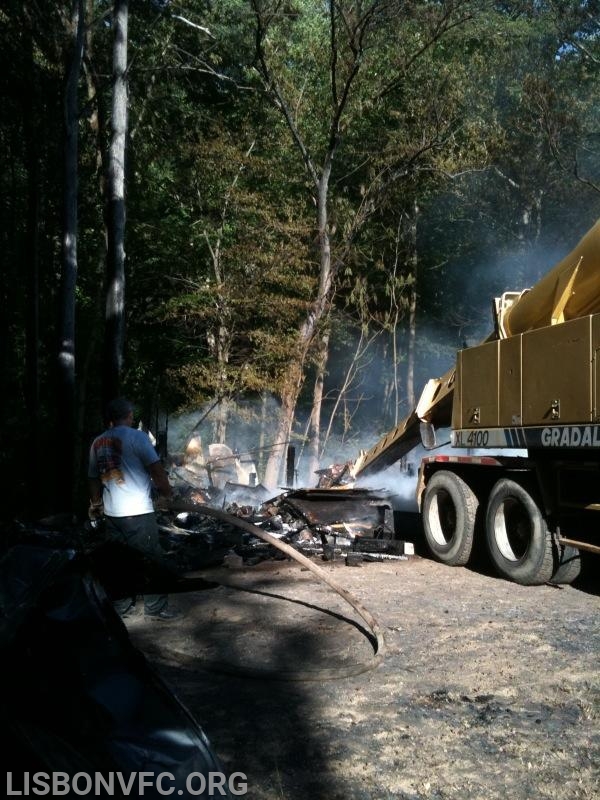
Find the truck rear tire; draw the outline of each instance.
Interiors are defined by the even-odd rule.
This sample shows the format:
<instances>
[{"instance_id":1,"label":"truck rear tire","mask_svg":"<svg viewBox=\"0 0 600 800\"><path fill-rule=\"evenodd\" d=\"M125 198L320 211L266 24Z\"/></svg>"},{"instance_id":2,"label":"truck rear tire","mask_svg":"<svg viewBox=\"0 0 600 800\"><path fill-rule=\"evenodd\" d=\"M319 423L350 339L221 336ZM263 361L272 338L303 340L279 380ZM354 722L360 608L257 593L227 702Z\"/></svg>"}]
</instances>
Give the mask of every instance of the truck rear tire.
<instances>
[{"instance_id":1,"label":"truck rear tire","mask_svg":"<svg viewBox=\"0 0 600 800\"><path fill-rule=\"evenodd\" d=\"M581 555L579 549L571 546L564 546L564 548L559 547L559 551L558 566L549 583L556 584L570 584L580 575L581 569Z\"/></svg>"},{"instance_id":2,"label":"truck rear tire","mask_svg":"<svg viewBox=\"0 0 600 800\"><path fill-rule=\"evenodd\" d=\"M438 560L448 565L465 565L468 561L472 550L478 504L478 499L466 482L450 471L442 470L434 474L424 490L422 513L426 541L433 556Z\"/></svg>"},{"instance_id":3,"label":"truck rear tire","mask_svg":"<svg viewBox=\"0 0 600 800\"><path fill-rule=\"evenodd\" d=\"M499 574L519 584L526 585L544 584L550 581L555 571L555 563L552 538L544 517L537 503L527 489L511 479L501 479L493 487L489 497L486 518L486 535L489 553L494 566Z\"/></svg>"}]
</instances>

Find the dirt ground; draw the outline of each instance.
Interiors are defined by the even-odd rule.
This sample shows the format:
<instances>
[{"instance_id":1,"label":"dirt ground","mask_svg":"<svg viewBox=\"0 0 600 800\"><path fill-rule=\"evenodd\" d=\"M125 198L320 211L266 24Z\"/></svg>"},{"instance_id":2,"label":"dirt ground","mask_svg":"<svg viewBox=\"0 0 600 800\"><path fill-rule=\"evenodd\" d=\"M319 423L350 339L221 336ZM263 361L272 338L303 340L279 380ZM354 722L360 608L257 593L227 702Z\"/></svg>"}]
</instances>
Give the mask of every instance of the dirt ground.
<instances>
[{"instance_id":1,"label":"dirt ground","mask_svg":"<svg viewBox=\"0 0 600 800\"><path fill-rule=\"evenodd\" d=\"M584 579L575 587L521 587L472 568L448 568L417 555L404 562L373 563L347 568L342 561L318 563L375 615L385 635L385 659L372 671L373 649L362 622L351 608L310 572L289 561L270 561L242 569L220 568L203 573L209 578L237 585L181 595L175 600L186 613L183 619L168 623L145 620L141 614L128 621L130 634L203 727L227 770L246 773L249 797L258 800L369 800L439 798L481 799L598 798L600 782L600 589L597 578L598 558L589 558ZM243 673L264 669L272 675L258 679ZM367 669L361 675L342 677L358 664ZM337 678L326 680L320 671L334 669Z\"/></svg>"}]
</instances>

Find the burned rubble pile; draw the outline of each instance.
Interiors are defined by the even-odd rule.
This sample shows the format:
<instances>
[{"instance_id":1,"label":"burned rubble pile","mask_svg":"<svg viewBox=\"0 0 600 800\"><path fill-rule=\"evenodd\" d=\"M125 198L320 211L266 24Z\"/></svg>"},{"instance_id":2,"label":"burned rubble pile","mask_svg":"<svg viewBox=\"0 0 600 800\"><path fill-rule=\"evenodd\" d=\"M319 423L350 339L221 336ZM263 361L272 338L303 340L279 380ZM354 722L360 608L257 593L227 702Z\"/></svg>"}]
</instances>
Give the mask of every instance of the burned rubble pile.
<instances>
[{"instance_id":1,"label":"burned rubble pile","mask_svg":"<svg viewBox=\"0 0 600 800\"><path fill-rule=\"evenodd\" d=\"M364 561L403 560L412 549L395 539L391 498L390 493L349 486L351 463L335 464L318 471L318 487L313 489L289 489L274 498L258 480L258 473L252 451L243 453L226 445L213 443L204 448L200 437L196 432L189 439L183 453L171 456L169 475L179 506L179 513L172 511L160 520L163 543L174 556L179 568L191 570L223 563L233 566L254 565L264 560L287 558L278 548L244 528L244 524L255 526L305 555L327 560L342 559L349 565L359 565ZM219 510L218 514L208 514L207 508Z\"/></svg>"},{"instance_id":2,"label":"burned rubble pile","mask_svg":"<svg viewBox=\"0 0 600 800\"><path fill-rule=\"evenodd\" d=\"M202 505L221 509L227 514L256 526L307 556L329 561L340 559L350 566L372 561L405 560L412 551L412 544L394 539L393 518L390 499L387 493L355 488L307 489L291 490L258 504L240 502L238 487L226 486L220 491L192 486L187 481L175 483L177 496L186 502L198 505L198 513L193 510L162 516L159 522L164 545L172 552L180 569L186 571L224 563L230 566L251 566L265 560L287 558L279 550L249 533L236 528L234 519L231 524L202 514ZM257 498L265 487L251 487ZM227 502L228 494L235 497L235 501ZM246 499L252 499L252 492L246 492Z\"/></svg>"}]
</instances>

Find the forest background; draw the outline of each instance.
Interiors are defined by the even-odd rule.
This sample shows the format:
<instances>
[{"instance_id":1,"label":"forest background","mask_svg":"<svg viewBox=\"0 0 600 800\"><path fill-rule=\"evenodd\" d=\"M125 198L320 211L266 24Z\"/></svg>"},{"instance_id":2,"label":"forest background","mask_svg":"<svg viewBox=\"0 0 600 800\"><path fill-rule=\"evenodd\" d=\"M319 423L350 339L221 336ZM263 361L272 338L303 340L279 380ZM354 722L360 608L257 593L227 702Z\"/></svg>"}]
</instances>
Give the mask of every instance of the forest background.
<instances>
[{"instance_id":1,"label":"forest background","mask_svg":"<svg viewBox=\"0 0 600 800\"><path fill-rule=\"evenodd\" d=\"M301 483L315 486L314 469L352 457L397 423L412 406L424 380L448 369L458 348L478 341L492 330L491 299L503 291L529 287L571 248L600 215L600 2L596 0L354 0L70 0L4 0L0 13L2 113L0 120L0 375L0 448L5 514L85 509L86 456L91 438L101 430L103 403L120 393L136 399L138 416L172 452L181 448L196 426L204 445L216 440L253 453L261 480L272 489L281 484L287 444L295 444Z\"/></svg>"}]
</instances>

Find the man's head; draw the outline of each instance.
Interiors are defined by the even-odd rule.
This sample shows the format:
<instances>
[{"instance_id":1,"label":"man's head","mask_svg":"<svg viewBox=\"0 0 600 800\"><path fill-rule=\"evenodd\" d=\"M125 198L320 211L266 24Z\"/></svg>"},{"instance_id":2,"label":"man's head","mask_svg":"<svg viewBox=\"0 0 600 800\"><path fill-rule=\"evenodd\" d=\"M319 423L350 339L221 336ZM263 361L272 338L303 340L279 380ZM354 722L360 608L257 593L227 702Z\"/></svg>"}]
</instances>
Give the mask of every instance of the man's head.
<instances>
[{"instance_id":1,"label":"man's head","mask_svg":"<svg viewBox=\"0 0 600 800\"><path fill-rule=\"evenodd\" d=\"M107 411L107 421L115 426L121 424L131 425L133 421L133 414L134 406L128 399L121 397L113 400L108 404Z\"/></svg>"}]
</instances>

